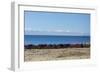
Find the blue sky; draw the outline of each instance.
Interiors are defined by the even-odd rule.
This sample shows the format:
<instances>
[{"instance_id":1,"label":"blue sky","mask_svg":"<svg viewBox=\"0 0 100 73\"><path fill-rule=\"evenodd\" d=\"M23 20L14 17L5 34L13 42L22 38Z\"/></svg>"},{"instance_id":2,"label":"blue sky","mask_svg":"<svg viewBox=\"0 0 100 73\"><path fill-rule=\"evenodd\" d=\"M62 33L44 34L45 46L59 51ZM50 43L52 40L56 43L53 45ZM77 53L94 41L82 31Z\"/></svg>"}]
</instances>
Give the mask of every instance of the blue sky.
<instances>
[{"instance_id":1,"label":"blue sky","mask_svg":"<svg viewBox=\"0 0 100 73\"><path fill-rule=\"evenodd\" d=\"M90 35L90 14L86 14L80 13L82 14L78 13L62 13L46 12L36 12L28 11L24 11L24 16L25 22L24 20L25 24L25 28L24 31L25 29L25 34L28 35L74 35L72 36L79 35L77 36L82 35Z\"/></svg>"}]
</instances>

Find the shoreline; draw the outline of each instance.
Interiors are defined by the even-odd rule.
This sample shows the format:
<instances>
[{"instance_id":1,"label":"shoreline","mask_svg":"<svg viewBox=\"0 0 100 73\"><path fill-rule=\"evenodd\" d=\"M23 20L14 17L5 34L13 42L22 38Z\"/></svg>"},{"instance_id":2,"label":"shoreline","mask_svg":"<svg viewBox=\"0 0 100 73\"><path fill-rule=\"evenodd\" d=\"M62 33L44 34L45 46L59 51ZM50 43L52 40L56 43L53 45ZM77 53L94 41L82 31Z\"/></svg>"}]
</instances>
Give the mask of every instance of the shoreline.
<instances>
[{"instance_id":1,"label":"shoreline","mask_svg":"<svg viewBox=\"0 0 100 73\"><path fill-rule=\"evenodd\" d=\"M53 49L66 48L89 48L90 47L90 43L83 43L85 44L81 43L83 44L40 44L36 45L32 44L24 45L24 48L27 49Z\"/></svg>"}]
</instances>

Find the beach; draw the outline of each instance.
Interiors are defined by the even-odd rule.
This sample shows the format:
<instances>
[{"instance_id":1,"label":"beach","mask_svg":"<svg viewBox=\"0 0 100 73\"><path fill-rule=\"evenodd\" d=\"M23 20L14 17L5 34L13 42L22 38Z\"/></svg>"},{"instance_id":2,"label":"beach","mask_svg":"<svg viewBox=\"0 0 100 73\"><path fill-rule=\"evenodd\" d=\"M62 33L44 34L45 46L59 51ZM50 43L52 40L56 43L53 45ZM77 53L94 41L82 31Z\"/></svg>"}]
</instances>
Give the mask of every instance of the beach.
<instances>
[{"instance_id":1,"label":"beach","mask_svg":"<svg viewBox=\"0 0 100 73\"><path fill-rule=\"evenodd\" d=\"M24 61L28 62L29 61L40 61L55 60L62 60L77 59L86 59L90 58L90 45L91 47L89 40L90 42L90 36L54 36L48 35L50 36L43 35L39 36L41 35L25 35L26 40L24 46Z\"/></svg>"},{"instance_id":2,"label":"beach","mask_svg":"<svg viewBox=\"0 0 100 73\"><path fill-rule=\"evenodd\" d=\"M24 61L28 62L29 61L40 61L55 60L65 60L69 59L67 60L74 59L89 59L90 57L90 48L89 47L85 47L81 48L82 47L78 48L74 47L76 48L72 48L68 47L70 48L66 48L52 49L24 49Z\"/></svg>"},{"instance_id":3,"label":"beach","mask_svg":"<svg viewBox=\"0 0 100 73\"><path fill-rule=\"evenodd\" d=\"M24 36L24 60L25 62L36 61L43 61L62 60L85 59L89 59L90 57L91 36L90 33L90 14L79 13L55 12L43 12L35 11L37 12L31 11L24 11L25 16L24 21L25 19Z\"/></svg>"}]
</instances>

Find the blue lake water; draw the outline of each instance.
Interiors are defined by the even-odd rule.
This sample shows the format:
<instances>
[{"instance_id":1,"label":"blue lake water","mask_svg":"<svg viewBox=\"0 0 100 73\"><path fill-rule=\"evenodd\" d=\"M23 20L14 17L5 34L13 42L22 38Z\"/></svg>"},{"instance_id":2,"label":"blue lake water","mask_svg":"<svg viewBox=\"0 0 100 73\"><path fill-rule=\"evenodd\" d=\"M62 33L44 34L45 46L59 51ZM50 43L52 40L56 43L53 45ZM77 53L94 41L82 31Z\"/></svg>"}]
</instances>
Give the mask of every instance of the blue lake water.
<instances>
[{"instance_id":1,"label":"blue lake water","mask_svg":"<svg viewBox=\"0 0 100 73\"><path fill-rule=\"evenodd\" d=\"M25 45L32 44L38 45L39 44L75 44L86 43L90 43L90 36L54 36L50 35L52 36L46 35L24 35L24 43Z\"/></svg>"}]
</instances>

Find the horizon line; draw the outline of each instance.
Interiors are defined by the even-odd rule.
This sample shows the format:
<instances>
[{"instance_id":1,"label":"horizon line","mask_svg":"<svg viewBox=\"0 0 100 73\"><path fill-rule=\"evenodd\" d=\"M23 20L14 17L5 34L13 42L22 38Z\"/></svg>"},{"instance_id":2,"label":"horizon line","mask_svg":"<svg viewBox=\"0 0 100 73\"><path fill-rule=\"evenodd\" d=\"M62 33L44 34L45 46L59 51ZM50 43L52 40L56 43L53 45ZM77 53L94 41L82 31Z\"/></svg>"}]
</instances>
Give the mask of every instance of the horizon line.
<instances>
[{"instance_id":1,"label":"horizon line","mask_svg":"<svg viewBox=\"0 0 100 73\"><path fill-rule=\"evenodd\" d=\"M44 35L40 34L40 35L32 35L34 36L91 36L89 35ZM26 35L31 35L33 34L23 34Z\"/></svg>"}]
</instances>

